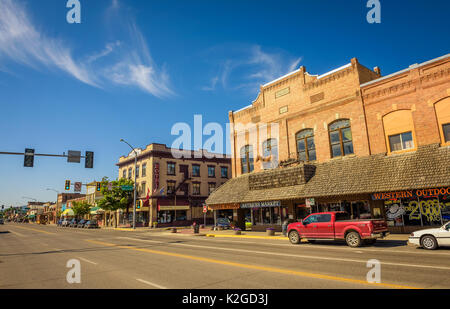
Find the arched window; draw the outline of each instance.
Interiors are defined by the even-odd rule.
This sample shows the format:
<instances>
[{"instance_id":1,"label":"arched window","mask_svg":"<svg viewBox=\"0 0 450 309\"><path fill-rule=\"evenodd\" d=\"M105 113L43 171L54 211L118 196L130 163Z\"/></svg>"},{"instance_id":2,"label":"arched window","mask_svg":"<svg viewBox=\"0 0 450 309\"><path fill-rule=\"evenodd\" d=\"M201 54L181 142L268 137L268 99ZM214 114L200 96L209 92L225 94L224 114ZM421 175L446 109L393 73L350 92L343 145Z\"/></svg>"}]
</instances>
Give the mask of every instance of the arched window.
<instances>
[{"instance_id":1,"label":"arched window","mask_svg":"<svg viewBox=\"0 0 450 309\"><path fill-rule=\"evenodd\" d=\"M337 157L349 155L354 153L350 121L351 120L344 119L338 120L334 122L329 125L329 132L331 153L332 157Z\"/></svg>"},{"instance_id":2,"label":"arched window","mask_svg":"<svg viewBox=\"0 0 450 309\"><path fill-rule=\"evenodd\" d=\"M296 140L298 157L299 161L315 161L316 159L316 152L314 138L314 130L312 129L306 129L301 131L296 134Z\"/></svg>"},{"instance_id":3,"label":"arched window","mask_svg":"<svg viewBox=\"0 0 450 309\"><path fill-rule=\"evenodd\" d=\"M247 146L242 147L240 152L241 162L241 166L242 174L248 173L253 171L254 169L253 146L249 145L245 145Z\"/></svg>"},{"instance_id":4,"label":"arched window","mask_svg":"<svg viewBox=\"0 0 450 309\"><path fill-rule=\"evenodd\" d=\"M263 164L262 164L264 169L269 169L277 167L278 161L278 151L277 140L273 138L266 140L263 144Z\"/></svg>"},{"instance_id":5,"label":"arched window","mask_svg":"<svg viewBox=\"0 0 450 309\"><path fill-rule=\"evenodd\" d=\"M448 97L442 100L441 100L435 104L435 109L437 117L442 143L443 144L450 144L450 97Z\"/></svg>"},{"instance_id":6,"label":"arched window","mask_svg":"<svg viewBox=\"0 0 450 309\"><path fill-rule=\"evenodd\" d=\"M413 121L412 114L410 110L398 110L388 114L383 117L383 126L388 149L388 153L403 151L409 151L415 149L414 137L414 126Z\"/></svg>"}]
</instances>

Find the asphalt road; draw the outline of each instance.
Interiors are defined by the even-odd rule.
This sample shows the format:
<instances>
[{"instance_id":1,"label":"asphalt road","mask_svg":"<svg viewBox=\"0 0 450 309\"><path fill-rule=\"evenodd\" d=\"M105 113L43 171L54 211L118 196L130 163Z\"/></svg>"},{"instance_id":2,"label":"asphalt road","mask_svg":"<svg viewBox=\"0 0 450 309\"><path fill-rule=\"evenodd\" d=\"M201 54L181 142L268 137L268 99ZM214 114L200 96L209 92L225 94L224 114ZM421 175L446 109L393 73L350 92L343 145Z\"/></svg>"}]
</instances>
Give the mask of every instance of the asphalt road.
<instances>
[{"instance_id":1,"label":"asphalt road","mask_svg":"<svg viewBox=\"0 0 450 309\"><path fill-rule=\"evenodd\" d=\"M450 249L428 251L406 245L404 241L379 241L376 245L354 249L339 243L324 243L292 245L285 240L218 238L149 232L137 232L110 230L86 230L24 224L8 223L0 226L0 289L38 288L43 289L96 289L100 288L137 289L257 289L386 288L450 288ZM367 283L367 273L372 269L367 267L367 262L374 259L380 262L381 284ZM74 267L66 264L71 260L80 261L81 283L68 283L66 277Z\"/></svg>"}]
</instances>

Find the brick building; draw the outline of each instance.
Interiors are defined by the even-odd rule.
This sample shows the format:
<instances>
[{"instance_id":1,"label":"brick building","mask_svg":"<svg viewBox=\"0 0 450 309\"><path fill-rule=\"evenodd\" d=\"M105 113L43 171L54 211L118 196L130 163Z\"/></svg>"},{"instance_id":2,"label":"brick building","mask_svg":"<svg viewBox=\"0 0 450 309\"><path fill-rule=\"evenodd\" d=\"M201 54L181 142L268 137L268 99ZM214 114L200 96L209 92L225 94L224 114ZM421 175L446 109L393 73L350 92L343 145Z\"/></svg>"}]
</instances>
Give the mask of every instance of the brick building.
<instances>
[{"instance_id":1,"label":"brick building","mask_svg":"<svg viewBox=\"0 0 450 309\"><path fill-rule=\"evenodd\" d=\"M206 151L191 151L168 148L166 145L153 143L149 145L144 149L138 149L137 168L134 172L134 151L125 157L121 157L118 164L119 170L119 178L127 178L133 180L136 172L136 185L138 189L137 225L148 225L153 226L155 222L159 226L178 225L188 225L195 221L204 223L203 205L209 194L228 180L231 176L231 163L229 158L222 154L213 154ZM131 221L132 211L131 207L124 214L129 216L128 221ZM207 216L209 224L213 220L210 212ZM149 193L149 206L144 204Z\"/></svg>"},{"instance_id":2,"label":"brick building","mask_svg":"<svg viewBox=\"0 0 450 309\"><path fill-rule=\"evenodd\" d=\"M449 192L450 178L450 54L424 63L413 65L402 71L381 78L380 68L369 69L358 63L357 59L352 59L349 64L319 76L307 73L304 67L261 87L259 95L252 105L229 114L230 122L236 127L231 136L233 156L232 161L233 179L213 193L207 201L211 209L233 208L235 218L243 228L245 216L254 223L254 229L265 228L269 226L279 228L284 218L299 219L314 211L346 210L355 218L387 217L392 231L406 232L417 227L417 223L422 226L442 224L450 214ZM417 190L410 198L403 201L379 198L378 193ZM421 189L437 189L438 195L420 194ZM400 223L398 208L404 217Z\"/></svg>"}]
</instances>

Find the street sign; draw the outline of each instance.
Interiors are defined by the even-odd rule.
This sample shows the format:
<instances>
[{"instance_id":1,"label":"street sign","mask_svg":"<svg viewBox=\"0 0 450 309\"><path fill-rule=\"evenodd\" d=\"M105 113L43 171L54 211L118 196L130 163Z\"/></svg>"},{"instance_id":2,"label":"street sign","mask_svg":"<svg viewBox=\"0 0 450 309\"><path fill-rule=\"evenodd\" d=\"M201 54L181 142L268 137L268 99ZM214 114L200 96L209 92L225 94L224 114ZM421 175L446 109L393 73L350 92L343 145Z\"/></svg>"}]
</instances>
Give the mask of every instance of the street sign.
<instances>
[{"instance_id":1,"label":"street sign","mask_svg":"<svg viewBox=\"0 0 450 309\"><path fill-rule=\"evenodd\" d=\"M82 188L82 183L80 182L76 182L74 185L74 192L81 192Z\"/></svg>"},{"instance_id":2,"label":"street sign","mask_svg":"<svg viewBox=\"0 0 450 309\"><path fill-rule=\"evenodd\" d=\"M128 185L123 185L125 186L121 186L121 189L125 191L132 191L134 190L134 186Z\"/></svg>"},{"instance_id":3,"label":"street sign","mask_svg":"<svg viewBox=\"0 0 450 309\"><path fill-rule=\"evenodd\" d=\"M80 163L81 159L81 151L75 151L69 150L68 153L68 158L67 162L70 163Z\"/></svg>"}]
</instances>

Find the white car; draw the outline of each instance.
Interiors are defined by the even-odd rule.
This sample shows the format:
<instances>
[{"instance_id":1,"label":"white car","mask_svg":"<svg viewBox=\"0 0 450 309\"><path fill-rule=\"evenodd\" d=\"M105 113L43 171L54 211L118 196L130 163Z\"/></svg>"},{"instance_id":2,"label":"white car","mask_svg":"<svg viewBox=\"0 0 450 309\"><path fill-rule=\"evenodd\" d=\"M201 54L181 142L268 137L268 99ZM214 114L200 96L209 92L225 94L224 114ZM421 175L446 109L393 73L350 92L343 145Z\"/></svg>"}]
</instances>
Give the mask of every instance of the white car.
<instances>
[{"instance_id":1,"label":"white car","mask_svg":"<svg viewBox=\"0 0 450 309\"><path fill-rule=\"evenodd\" d=\"M450 246L450 222L449 222L440 228L428 229L417 231L412 233L409 238L409 243L416 246L422 247L428 250L434 250L439 247Z\"/></svg>"}]
</instances>

